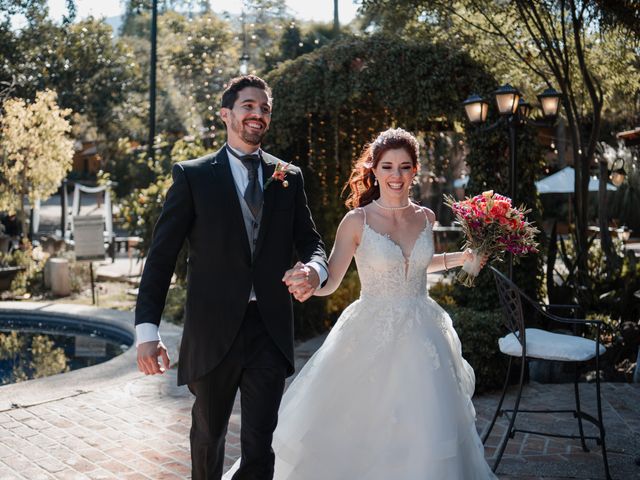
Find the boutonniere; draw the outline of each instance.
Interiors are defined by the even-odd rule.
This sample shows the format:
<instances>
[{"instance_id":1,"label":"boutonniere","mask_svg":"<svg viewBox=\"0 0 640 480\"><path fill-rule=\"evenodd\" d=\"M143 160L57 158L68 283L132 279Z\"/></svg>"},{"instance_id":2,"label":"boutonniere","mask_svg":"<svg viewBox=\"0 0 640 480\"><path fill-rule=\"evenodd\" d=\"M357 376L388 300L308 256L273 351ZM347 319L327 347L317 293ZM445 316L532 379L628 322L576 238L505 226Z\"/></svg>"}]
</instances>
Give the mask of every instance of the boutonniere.
<instances>
[{"instance_id":1,"label":"boutonniere","mask_svg":"<svg viewBox=\"0 0 640 480\"><path fill-rule=\"evenodd\" d=\"M289 171L289 167L291 163L278 162L275 167L275 169L272 175L266 182L264 186L265 191L271 183L275 180L281 182L283 187L286 188L289 186L289 182L286 180L286 176Z\"/></svg>"}]
</instances>

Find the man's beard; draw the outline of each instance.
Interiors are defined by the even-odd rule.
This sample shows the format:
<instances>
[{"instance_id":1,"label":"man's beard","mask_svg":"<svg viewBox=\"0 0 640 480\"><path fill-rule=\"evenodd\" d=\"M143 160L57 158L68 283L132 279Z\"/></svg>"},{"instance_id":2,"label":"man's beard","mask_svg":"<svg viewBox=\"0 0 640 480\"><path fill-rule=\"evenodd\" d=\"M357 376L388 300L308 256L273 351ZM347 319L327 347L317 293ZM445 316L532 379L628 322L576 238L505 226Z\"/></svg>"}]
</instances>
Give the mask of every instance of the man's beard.
<instances>
[{"instance_id":1,"label":"man's beard","mask_svg":"<svg viewBox=\"0 0 640 480\"><path fill-rule=\"evenodd\" d=\"M260 123L265 126L264 130L260 133L252 133L246 130L244 124L240 122L232 115L231 127L235 133L239 135L242 140L249 145L253 145L258 146L262 143L262 140L267 133L268 129L264 122L257 120L252 120Z\"/></svg>"}]
</instances>

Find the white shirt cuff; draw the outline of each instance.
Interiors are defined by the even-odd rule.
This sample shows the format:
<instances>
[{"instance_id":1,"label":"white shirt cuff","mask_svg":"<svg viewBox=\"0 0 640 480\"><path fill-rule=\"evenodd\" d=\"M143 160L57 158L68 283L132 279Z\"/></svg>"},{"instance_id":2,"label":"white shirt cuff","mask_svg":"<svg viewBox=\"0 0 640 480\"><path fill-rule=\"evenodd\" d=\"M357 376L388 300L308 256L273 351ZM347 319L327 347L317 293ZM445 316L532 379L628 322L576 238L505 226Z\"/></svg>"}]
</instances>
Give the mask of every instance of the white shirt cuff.
<instances>
[{"instance_id":1,"label":"white shirt cuff","mask_svg":"<svg viewBox=\"0 0 640 480\"><path fill-rule=\"evenodd\" d=\"M305 265L312 268L313 268L318 274L320 281L319 288L326 281L328 277L328 273L327 272L323 266L316 262L310 262Z\"/></svg>"},{"instance_id":2,"label":"white shirt cuff","mask_svg":"<svg viewBox=\"0 0 640 480\"><path fill-rule=\"evenodd\" d=\"M158 326L152 323L142 323L135 326L136 330L136 347L142 343L153 341L161 341L159 330Z\"/></svg>"}]
</instances>

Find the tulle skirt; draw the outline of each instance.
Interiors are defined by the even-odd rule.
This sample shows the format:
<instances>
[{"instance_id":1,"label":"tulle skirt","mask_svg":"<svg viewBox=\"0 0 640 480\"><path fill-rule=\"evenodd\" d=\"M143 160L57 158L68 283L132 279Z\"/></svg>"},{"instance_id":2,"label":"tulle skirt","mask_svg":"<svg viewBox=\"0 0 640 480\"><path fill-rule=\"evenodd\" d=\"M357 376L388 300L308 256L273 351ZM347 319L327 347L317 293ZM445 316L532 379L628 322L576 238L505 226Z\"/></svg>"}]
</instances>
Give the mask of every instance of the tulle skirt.
<instances>
[{"instance_id":1,"label":"tulle skirt","mask_svg":"<svg viewBox=\"0 0 640 480\"><path fill-rule=\"evenodd\" d=\"M475 427L475 412L471 399L475 382L473 370L462 357L459 339L446 312L434 301L426 296L392 303L362 297L345 310L321 347L307 363L285 393L279 412L279 423L274 435L273 447L276 455L274 480L466 480L495 478L484 458L484 450ZM230 479L237 468L237 463L223 478Z\"/></svg>"}]
</instances>

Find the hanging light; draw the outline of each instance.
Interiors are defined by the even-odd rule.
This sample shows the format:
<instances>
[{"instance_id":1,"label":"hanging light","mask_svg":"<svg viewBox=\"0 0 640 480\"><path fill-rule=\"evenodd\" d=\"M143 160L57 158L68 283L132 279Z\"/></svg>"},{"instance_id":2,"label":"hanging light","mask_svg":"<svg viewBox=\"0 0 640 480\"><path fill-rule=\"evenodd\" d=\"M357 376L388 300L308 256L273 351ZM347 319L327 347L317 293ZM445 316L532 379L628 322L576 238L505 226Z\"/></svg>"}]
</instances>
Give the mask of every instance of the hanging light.
<instances>
[{"instance_id":1,"label":"hanging light","mask_svg":"<svg viewBox=\"0 0 640 480\"><path fill-rule=\"evenodd\" d=\"M624 160L621 158L617 158L614 162L611 170L610 179L614 186L619 187L624 181L626 177L626 173L624 169ZM616 169L616 167L619 163L619 165Z\"/></svg>"},{"instance_id":2,"label":"hanging light","mask_svg":"<svg viewBox=\"0 0 640 480\"><path fill-rule=\"evenodd\" d=\"M477 94L472 95L466 100L463 103L467 117L471 123L480 123L485 121L487 116L488 110L488 102L483 99Z\"/></svg>"},{"instance_id":3,"label":"hanging light","mask_svg":"<svg viewBox=\"0 0 640 480\"><path fill-rule=\"evenodd\" d=\"M539 101L545 117L550 118L557 116L559 108L559 103L562 96L559 92L552 88L548 88L542 93L537 96Z\"/></svg>"},{"instance_id":4,"label":"hanging light","mask_svg":"<svg viewBox=\"0 0 640 480\"><path fill-rule=\"evenodd\" d=\"M498 109L501 115L508 115L515 114L518 108L518 105L520 94L518 90L509 84L505 84L498 89L494 93Z\"/></svg>"},{"instance_id":5,"label":"hanging light","mask_svg":"<svg viewBox=\"0 0 640 480\"><path fill-rule=\"evenodd\" d=\"M531 104L527 103L522 96L519 100L518 105L518 112L521 118L525 119L528 118L530 113L532 109Z\"/></svg>"}]
</instances>

